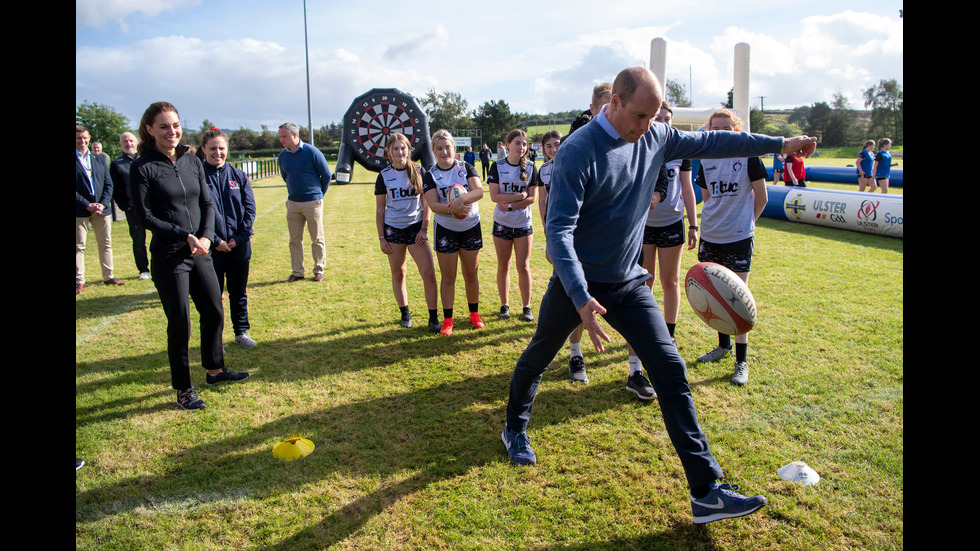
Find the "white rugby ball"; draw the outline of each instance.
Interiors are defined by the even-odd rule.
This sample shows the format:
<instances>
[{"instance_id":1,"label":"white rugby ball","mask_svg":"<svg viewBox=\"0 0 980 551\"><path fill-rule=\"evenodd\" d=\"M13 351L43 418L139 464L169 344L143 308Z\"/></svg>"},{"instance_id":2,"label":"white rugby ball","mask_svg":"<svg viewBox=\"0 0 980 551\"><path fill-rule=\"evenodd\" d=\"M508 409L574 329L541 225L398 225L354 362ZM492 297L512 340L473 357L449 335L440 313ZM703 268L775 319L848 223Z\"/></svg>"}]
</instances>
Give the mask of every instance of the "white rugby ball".
<instances>
[{"instance_id":1,"label":"white rugby ball","mask_svg":"<svg viewBox=\"0 0 980 551\"><path fill-rule=\"evenodd\" d=\"M465 195L467 192L466 188L460 184L455 184L450 187L447 193L447 202L450 203L459 197ZM454 214L454 217L458 219L463 219L467 216L462 216Z\"/></svg>"},{"instance_id":2,"label":"white rugby ball","mask_svg":"<svg viewBox=\"0 0 980 551\"><path fill-rule=\"evenodd\" d=\"M731 270L716 263L702 262L691 267L686 276L686 293L688 300L698 317L718 332L729 335L737 335L746 333L751 330L756 322L757 311L754 298L745 282Z\"/></svg>"}]
</instances>

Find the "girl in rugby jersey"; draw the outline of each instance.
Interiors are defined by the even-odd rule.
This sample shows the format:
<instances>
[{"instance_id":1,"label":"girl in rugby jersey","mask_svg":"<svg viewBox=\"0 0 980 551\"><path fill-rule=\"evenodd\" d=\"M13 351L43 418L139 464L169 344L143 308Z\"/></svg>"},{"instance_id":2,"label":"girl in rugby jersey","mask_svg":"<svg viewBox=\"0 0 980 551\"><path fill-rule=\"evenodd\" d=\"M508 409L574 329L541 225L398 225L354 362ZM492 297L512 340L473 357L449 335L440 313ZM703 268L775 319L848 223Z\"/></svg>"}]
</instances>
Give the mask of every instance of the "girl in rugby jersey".
<instances>
[{"instance_id":1,"label":"girl in rugby jersey","mask_svg":"<svg viewBox=\"0 0 980 551\"><path fill-rule=\"evenodd\" d=\"M381 251L387 255L392 275L392 287L396 302L401 312L401 327L412 327L412 320L408 305L406 281L406 251L411 255L416 264L422 279L429 316L428 325L431 332L440 332L437 310L437 290L433 257L428 243L427 232L430 216L429 208L422 199L424 169L411 160L411 142L404 134L394 133L389 136L384 149L391 164L379 173L375 186L376 204L376 221Z\"/></svg>"},{"instance_id":2,"label":"girl in rugby jersey","mask_svg":"<svg viewBox=\"0 0 980 551\"><path fill-rule=\"evenodd\" d=\"M532 206L536 199L537 179L535 165L528 160L529 145L525 131L515 129L508 134L505 141L508 152L505 158L492 164L487 181L491 199L496 205L493 217L493 238L498 261L497 284L501 305L499 317L504 320L510 317L509 306L510 265L513 257L517 268L522 305L521 320L534 321L530 305L532 283L530 269L530 258L533 230L531 222Z\"/></svg>"},{"instance_id":3,"label":"girl in rugby jersey","mask_svg":"<svg viewBox=\"0 0 980 551\"><path fill-rule=\"evenodd\" d=\"M653 209L649 211L645 227L643 245L643 267L652 275L657 275L659 266L659 278L663 292L661 307L670 335L674 340L675 328L679 310L681 295L679 284L683 246L686 241L688 251L698 245L696 200L692 184L692 164L690 160L677 159L665 163L668 178L667 197ZM666 101L655 118L655 122L672 126L672 109ZM685 232L683 218L686 211L689 226ZM652 277L646 282L652 290L655 281Z\"/></svg>"},{"instance_id":4,"label":"girl in rugby jersey","mask_svg":"<svg viewBox=\"0 0 980 551\"><path fill-rule=\"evenodd\" d=\"M457 265L462 273L471 322L474 328L482 328L484 324L479 314L479 283L478 276L479 254L483 246L478 201L484 196L480 179L473 166L455 159L455 144L453 136L445 129L436 132L431 139L431 146L437 162L423 177L424 200L434 214L435 225L434 240L441 276L440 287L444 316L440 334L452 335ZM468 191L451 202L446 199L449 189L456 184L461 185Z\"/></svg>"},{"instance_id":5,"label":"girl in rugby jersey","mask_svg":"<svg viewBox=\"0 0 980 551\"><path fill-rule=\"evenodd\" d=\"M541 141L541 148L544 155L545 161L537 172L538 182L537 190L539 197L538 204L543 227L547 225L547 201L550 188L554 159L562 139L562 133L556 130L551 130L544 135ZM579 325L568 338L570 350L569 369L569 377L573 380L581 381L586 375L586 369L581 347L583 327ZM552 261L545 250L547 261Z\"/></svg>"},{"instance_id":6,"label":"girl in rugby jersey","mask_svg":"<svg viewBox=\"0 0 980 551\"><path fill-rule=\"evenodd\" d=\"M751 266L754 238L755 222L762 213L767 203L766 170L758 156L748 158L702 159L697 184L704 189L704 202L701 218L701 240L698 252L698 262L715 262L731 270L747 283ZM743 123L735 112L728 109L718 109L706 121L707 131L739 131ZM748 381L747 352L747 334L735 336L735 372L731 381L741 386ZM699 358L699 362L715 362L730 354L732 347L731 336L719 333L719 345Z\"/></svg>"}]
</instances>

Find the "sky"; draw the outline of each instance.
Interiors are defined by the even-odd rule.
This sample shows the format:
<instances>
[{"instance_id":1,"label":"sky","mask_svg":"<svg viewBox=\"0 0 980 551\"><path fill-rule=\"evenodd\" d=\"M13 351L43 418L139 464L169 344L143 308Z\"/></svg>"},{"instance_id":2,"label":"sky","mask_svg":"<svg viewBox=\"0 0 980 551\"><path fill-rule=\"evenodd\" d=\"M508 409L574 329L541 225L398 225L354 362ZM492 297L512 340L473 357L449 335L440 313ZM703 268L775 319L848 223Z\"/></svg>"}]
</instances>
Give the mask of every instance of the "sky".
<instances>
[{"instance_id":1,"label":"sky","mask_svg":"<svg viewBox=\"0 0 980 551\"><path fill-rule=\"evenodd\" d=\"M395 88L421 99L428 90L459 93L474 111L487 101L504 100L512 111L540 114L587 108L594 84L612 81L620 69L649 64L651 39L666 40L666 77L687 86L694 107L719 107L733 85L734 44L750 44L750 107L780 109L831 101L840 92L853 108L864 109L863 92L881 80L894 79L903 86L903 3L898 0L841 1L824 0L792 6L767 0L689 0L671 3L642 0L535 2L478 2L306 0L312 117L314 129L341 120L354 99L373 88ZM144 109L154 101L166 100L178 107L184 127L198 130L205 119L224 129L276 127L289 120L306 127L308 116L303 0L76 0L76 107L86 101L110 106L137 125Z\"/></svg>"}]
</instances>

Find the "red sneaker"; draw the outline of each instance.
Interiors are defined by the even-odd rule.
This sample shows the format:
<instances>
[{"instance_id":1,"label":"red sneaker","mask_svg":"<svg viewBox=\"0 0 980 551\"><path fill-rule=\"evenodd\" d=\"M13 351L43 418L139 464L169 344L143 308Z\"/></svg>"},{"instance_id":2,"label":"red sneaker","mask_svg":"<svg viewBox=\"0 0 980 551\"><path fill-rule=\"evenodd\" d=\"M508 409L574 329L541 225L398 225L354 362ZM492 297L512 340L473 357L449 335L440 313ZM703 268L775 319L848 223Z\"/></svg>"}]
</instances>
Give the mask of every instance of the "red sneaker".
<instances>
[{"instance_id":1,"label":"red sneaker","mask_svg":"<svg viewBox=\"0 0 980 551\"><path fill-rule=\"evenodd\" d=\"M453 318L447 318L443 320L441 331L440 329L440 334L448 336L452 335L453 327Z\"/></svg>"},{"instance_id":2,"label":"red sneaker","mask_svg":"<svg viewBox=\"0 0 980 551\"><path fill-rule=\"evenodd\" d=\"M474 328L484 328L484 323L481 318L478 312L470 312L470 320Z\"/></svg>"}]
</instances>

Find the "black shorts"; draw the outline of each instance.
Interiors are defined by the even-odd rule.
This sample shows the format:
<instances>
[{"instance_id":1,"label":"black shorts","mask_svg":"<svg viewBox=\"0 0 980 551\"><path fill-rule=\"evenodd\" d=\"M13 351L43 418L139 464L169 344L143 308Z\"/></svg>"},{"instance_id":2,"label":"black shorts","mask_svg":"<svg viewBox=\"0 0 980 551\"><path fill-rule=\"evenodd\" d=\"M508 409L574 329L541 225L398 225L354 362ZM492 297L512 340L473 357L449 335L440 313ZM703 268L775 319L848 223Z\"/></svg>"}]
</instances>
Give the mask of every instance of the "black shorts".
<instances>
[{"instance_id":1,"label":"black shorts","mask_svg":"<svg viewBox=\"0 0 980 551\"><path fill-rule=\"evenodd\" d=\"M713 262L721 265L737 273L742 272L750 272L751 268L754 243L755 238L751 237L743 240L724 244L711 243L701 239L698 252L698 262Z\"/></svg>"},{"instance_id":2,"label":"black shorts","mask_svg":"<svg viewBox=\"0 0 980 551\"><path fill-rule=\"evenodd\" d=\"M421 230L422 222L421 220L405 228L397 228L384 223L384 231L385 239L388 243L395 244L402 244L407 245L415 243L417 235Z\"/></svg>"},{"instance_id":3,"label":"black shorts","mask_svg":"<svg viewBox=\"0 0 980 551\"><path fill-rule=\"evenodd\" d=\"M654 245L659 248L669 248L684 244L686 240L685 238L684 221L682 219L670 225L661 227L645 226L643 240L643 245Z\"/></svg>"},{"instance_id":4,"label":"black shorts","mask_svg":"<svg viewBox=\"0 0 980 551\"><path fill-rule=\"evenodd\" d=\"M513 228L494 222L493 227L492 236L507 240L513 240L516 238L525 237L533 234L533 227L529 226L522 228Z\"/></svg>"},{"instance_id":5,"label":"black shorts","mask_svg":"<svg viewBox=\"0 0 980 551\"><path fill-rule=\"evenodd\" d=\"M437 221L434 232L435 250L438 253L457 253L460 248L470 251L480 250L483 246L481 225L478 223L469 229L461 231L450 230L443 227Z\"/></svg>"}]
</instances>

